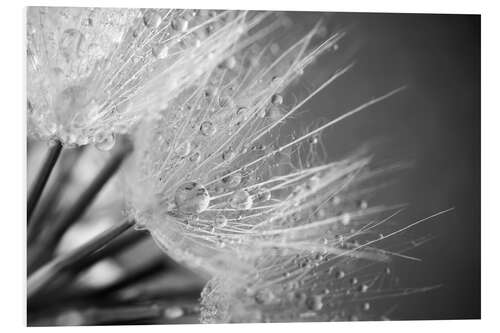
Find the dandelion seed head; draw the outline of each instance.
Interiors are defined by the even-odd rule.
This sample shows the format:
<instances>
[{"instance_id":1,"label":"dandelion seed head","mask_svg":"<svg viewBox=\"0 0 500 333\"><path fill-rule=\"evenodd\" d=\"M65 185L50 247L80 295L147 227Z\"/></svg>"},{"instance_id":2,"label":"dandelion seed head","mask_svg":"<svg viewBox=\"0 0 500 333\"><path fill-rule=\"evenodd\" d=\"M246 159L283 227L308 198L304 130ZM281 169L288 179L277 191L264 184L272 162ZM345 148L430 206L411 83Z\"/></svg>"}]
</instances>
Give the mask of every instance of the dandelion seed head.
<instances>
[{"instance_id":1,"label":"dandelion seed head","mask_svg":"<svg viewBox=\"0 0 500 333\"><path fill-rule=\"evenodd\" d=\"M138 122L167 106L171 100L208 70L219 64L219 60L230 56L233 43L254 24L246 19L246 12L228 11L209 11L210 15L195 15L192 10L37 7L30 7L27 12L28 131L31 136L40 139L56 138L68 145L83 145L91 143L108 148L111 136L130 132Z\"/></svg>"},{"instance_id":2,"label":"dandelion seed head","mask_svg":"<svg viewBox=\"0 0 500 333\"><path fill-rule=\"evenodd\" d=\"M363 151L333 162L324 162L321 157L321 132L337 121L331 121L314 127L297 136L290 134L281 135L282 125L318 92L346 72L350 67L343 68L312 93L292 104L286 93L317 57L331 49L344 34L335 34L318 44L312 43L319 27L288 44L274 41L271 34L276 28L265 24L257 24L234 45L230 67L226 57L180 93L152 119L145 119L134 133L135 150L125 171L131 215L151 233L158 246L175 259L202 273L214 277L202 293L202 322L292 321L331 320L337 318L368 318L359 305L346 313L346 301L367 288L349 282L349 277L355 276L363 286L371 286L380 275L379 265L364 276L361 271L364 263L385 263L391 258L387 252L369 244L374 236L379 241L380 217L395 208L390 206L359 204L373 190L365 183L385 171L370 169L372 158Z\"/></svg>"}]
</instances>

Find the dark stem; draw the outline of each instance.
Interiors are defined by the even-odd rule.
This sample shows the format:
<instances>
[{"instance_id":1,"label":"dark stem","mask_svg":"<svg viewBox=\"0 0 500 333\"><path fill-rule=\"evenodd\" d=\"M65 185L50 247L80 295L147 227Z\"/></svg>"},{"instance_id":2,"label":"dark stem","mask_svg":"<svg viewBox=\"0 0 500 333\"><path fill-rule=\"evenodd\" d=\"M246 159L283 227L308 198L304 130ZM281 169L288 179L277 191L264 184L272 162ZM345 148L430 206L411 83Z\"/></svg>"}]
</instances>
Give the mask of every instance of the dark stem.
<instances>
[{"instance_id":1,"label":"dark stem","mask_svg":"<svg viewBox=\"0 0 500 333\"><path fill-rule=\"evenodd\" d=\"M105 297L115 292L126 288L134 285L135 284L150 278L164 271L168 268L168 266L165 257L159 257L151 262L146 264L141 267L137 268L120 279L110 285L100 289L91 291L87 295L97 299Z\"/></svg>"},{"instance_id":2,"label":"dark stem","mask_svg":"<svg viewBox=\"0 0 500 333\"><path fill-rule=\"evenodd\" d=\"M121 252L125 249L134 245L138 243L145 238L149 234L145 231L135 230L127 230L124 234L119 236L105 247L95 252L79 261L69 268L70 274L77 274L88 268L94 264L99 261L116 255Z\"/></svg>"},{"instance_id":3,"label":"dark stem","mask_svg":"<svg viewBox=\"0 0 500 333\"><path fill-rule=\"evenodd\" d=\"M73 168L76 163L82 154L83 148L79 147L71 150L66 150L59 163L62 169L50 188L49 188L41 199L30 219L27 231L27 243L32 244L38 237L38 236L44 228L49 216L58 203L65 186L71 178Z\"/></svg>"},{"instance_id":4,"label":"dark stem","mask_svg":"<svg viewBox=\"0 0 500 333\"><path fill-rule=\"evenodd\" d=\"M50 288L45 289L42 296L40 293L36 298L32 300L28 306L31 308L42 307L46 307L48 303L46 302L53 302L55 299L58 303L61 301L72 297L74 293L71 290L71 286L76 280L80 273L84 271L100 260L112 257L125 250L137 244L146 237L148 233L146 231L134 230L129 229L106 245L106 246L98 250L67 267L66 274L61 276L57 280L50 284ZM50 293L50 299L43 296Z\"/></svg>"},{"instance_id":5,"label":"dark stem","mask_svg":"<svg viewBox=\"0 0 500 333\"><path fill-rule=\"evenodd\" d=\"M53 260L36 271L28 277L27 288L27 292L28 300L34 296L60 274L67 270L71 266L75 265L89 255L98 250L107 244L112 240L124 232L136 223L132 220L127 219L100 234L93 239L72 251Z\"/></svg>"},{"instance_id":6,"label":"dark stem","mask_svg":"<svg viewBox=\"0 0 500 333\"><path fill-rule=\"evenodd\" d=\"M41 168L38 173L28 195L27 206L27 216L28 224L35 208L40 198L44 188L47 182L55 164L57 160L60 155L62 148L62 143L58 140L54 140L50 142L50 146L47 154L45 159L42 164Z\"/></svg>"},{"instance_id":7,"label":"dark stem","mask_svg":"<svg viewBox=\"0 0 500 333\"><path fill-rule=\"evenodd\" d=\"M29 262L28 272L31 272L38 268L46 262L52 257L54 251L63 235L83 214L93 201L97 195L107 182L116 172L119 168L124 160L132 150L132 145L126 139L120 148L105 165L91 183L84 191L76 202L70 207L68 211L59 218L53 225L53 226L41 240L41 244L38 249Z\"/></svg>"}]
</instances>

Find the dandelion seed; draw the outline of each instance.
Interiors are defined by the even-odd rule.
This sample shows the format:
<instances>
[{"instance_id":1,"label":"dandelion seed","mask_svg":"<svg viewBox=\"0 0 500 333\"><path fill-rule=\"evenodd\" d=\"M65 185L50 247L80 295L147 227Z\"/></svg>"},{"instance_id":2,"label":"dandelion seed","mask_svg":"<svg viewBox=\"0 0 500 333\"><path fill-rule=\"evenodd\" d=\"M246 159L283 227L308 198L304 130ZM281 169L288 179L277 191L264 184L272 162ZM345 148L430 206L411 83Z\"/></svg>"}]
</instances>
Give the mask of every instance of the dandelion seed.
<instances>
[{"instance_id":1,"label":"dandelion seed","mask_svg":"<svg viewBox=\"0 0 500 333\"><path fill-rule=\"evenodd\" d=\"M209 73L222 61L231 56L234 45L240 36L262 19L263 15L248 20L247 12L223 11L213 12L215 16L209 17L198 16L183 18L183 10L90 8L30 7L27 12L28 33L27 52L28 58L27 79L28 115L28 134L34 138L45 140L55 137L66 145L82 145L92 142L100 142L95 137L99 133L126 134L143 119L159 111L205 73ZM215 23L210 35L201 34L209 22Z\"/></svg>"}]
</instances>

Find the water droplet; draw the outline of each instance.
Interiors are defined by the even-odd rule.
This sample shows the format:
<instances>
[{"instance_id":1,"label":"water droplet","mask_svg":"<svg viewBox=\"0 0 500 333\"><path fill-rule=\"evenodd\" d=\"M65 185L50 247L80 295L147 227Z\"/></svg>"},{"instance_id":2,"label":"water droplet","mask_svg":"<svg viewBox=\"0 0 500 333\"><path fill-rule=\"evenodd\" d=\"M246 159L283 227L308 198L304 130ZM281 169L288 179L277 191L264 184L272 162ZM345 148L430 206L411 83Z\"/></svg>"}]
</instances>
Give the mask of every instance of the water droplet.
<instances>
[{"instance_id":1,"label":"water droplet","mask_svg":"<svg viewBox=\"0 0 500 333\"><path fill-rule=\"evenodd\" d=\"M363 305L363 310L366 311L370 310L371 306L369 302L365 302Z\"/></svg>"},{"instance_id":2,"label":"water droplet","mask_svg":"<svg viewBox=\"0 0 500 333\"><path fill-rule=\"evenodd\" d=\"M184 314L184 312L182 308L178 306L169 306L171 307L167 307L164 311L164 314L165 318L170 319L176 319L182 317Z\"/></svg>"},{"instance_id":3,"label":"water droplet","mask_svg":"<svg viewBox=\"0 0 500 333\"><path fill-rule=\"evenodd\" d=\"M225 68L230 69L234 69L237 63L235 57L231 56L223 62L222 66Z\"/></svg>"},{"instance_id":4,"label":"water droplet","mask_svg":"<svg viewBox=\"0 0 500 333\"><path fill-rule=\"evenodd\" d=\"M110 133L109 134L105 133L101 133L103 134L97 134L94 141L95 141L95 147L98 149L102 151L108 151L112 149L115 144L115 138L114 134Z\"/></svg>"},{"instance_id":5,"label":"water droplet","mask_svg":"<svg viewBox=\"0 0 500 333\"><path fill-rule=\"evenodd\" d=\"M269 304L273 302L275 298L273 293L272 292L272 291L266 289L262 289L262 290L257 291L254 296L255 302L259 304Z\"/></svg>"},{"instance_id":6,"label":"water droplet","mask_svg":"<svg viewBox=\"0 0 500 333\"><path fill-rule=\"evenodd\" d=\"M343 213L341 216L341 223L344 225L348 225L350 223L351 219L351 215L348 213Z\"/></svg>"},{"instance_id":7,"label":"water droplet","mask_svg":"<svg viewBox=\"0 0 500 333\"><path fill-rule=\"evenodd\" d=\"M210 98L214 96L216 94L217 90L216 88L212 87L207 87L204 93L206 98Z\"/></svg>"},{"instance_id":8,"label":"water droplet","mask_svg":"<svg viewBox=\"0 0 500 333\"><path fill-rule=\"evenodd\" d=\"M172 29L181 31L182 32L188 31L189 23L186 19L180 18L179 19L173 20L171 24L172 28Z\"/></svg>"},{"instance_id":9,"label":"water droplet","mask_svg":"<svg viewBox=\"0 0 500 333\"><path fill-rule=\"evenodd\" d=\"M228 107L233 107L234 105L234 103L229 95L225 94L220 94L218 98L219 105L221 108Z\"/></svg>"},{"instance_id":10,"label":"water droplet","mask_svg":"<svg viewBox=\"0 0 500 333\"><path fill-rule=\"evenodd\" d=\"M88 56L95 58L101 58L105 56L105 54L103 50L99 44L95 43L90 43L87 49L87 52Z\"/></svg>"},{"instance_id":11,"label":"water droplet","mask_svg":"<svg viewBox=\"0 0 500 333\"><path fill-rule=\"evenodd\" d=\"M233 159L236 155L236 154L232 149L231 147L227 149L229 150L224 151L222 155L222 159L225 161L229 161Z\"/></svg>"},{"instance_id":12,"label":"water droplet","mask_svg":"<svg viewBox=\"0 0 500 333\"><path fill-rule=\"evenodd\" d=\"M341 202L341 198L338 196L334 196L331 198L331 202L335 205L339 205Z\"/></svg>"},{"instance_id":13,"label":"water droplet","mask_svg":"<svg viewBox=\"0 0 500 333\"><path fill-rule=\"evenodd\" d=\"M280 108L276 106L272 106L269 110L268 113L268 115L273 121L277 121L281 119L282 115Z\"/></svg>"},{"instance_id":14,"label":"water droplet","mask_svg":"<svg viewBox=\"0 0 500 333\"><path fill-rule=\"evenodd\" d=\"M84 35L80 31L76 29L66 29L63 33L59 41L59 49L66 60L68 62L77 58L81 56L83 52Z\"/></svg>"},{"instance_id":15,"label":"water droplet","mask_svg":"<svg viewBox=\"0 0 500 333\"><path fill-rule=\"evenodd\" d=\"M263 188L258 191L256 196L257 200L261 202L265 201L269 201L271 198L271 192L267 189Z\"/></svg>"},{"instance_id":16,"label":"water droplet","mask_svg":"<svg viewBox=\"0 0 500 333\"><path fill-rule=\"evenodd\" d=\"M369 288L368 285L364 284L362 284L357 287L357 291L361 292L362 293L367 292Z\"/></svg>"},{"instance_id":17,"label":"water droplet","mask_svg":"<svg viewBox=\"0 0 500 333\"><path fill-rule=\"evenodd\" d=\"M158 28L161 23L162 20L160 15L157 11L153 10L149 10L147 11L146 11L143 17L143 21L147 28Z\"/></svg>"},{"instance_id":18,"label":"water droplet","mask_svg":"<svg viewBox=\"0 0 500 333\"><path fill-rule=\"evenodd\" d=\"M237 110L236 115L237 116L239 121L246 121L248 118L249 110L248 108L244 106L240 106Z\"/></svg>"},{"instance_id":19,"label":"water droplet","mask_svg":"<svg viewBox=\"0 0 500 333\"><path fill-rule=\"evenodd\" d=\"M168 56L168 52L169 50L167 44L156 44L152 46L152 54L155 58L160 59L164 59Z\"/></svg>"},{"instance_id":20,"label":"water droplet","mask_svg":"<svg viewBox=\"0 0 500 333\"><path fill-rule=\"evenodd\" d=\"M215 218L215 226L221 228L225 227L227 224L227 218L223 215L217 215Z\"/></svg>"},{"instance_id":21,"label":"water droplet","mask_svg":"<svg viewBox=\"0 0 500 333\"><path fill-rule=\"evenodd\" d=\"M236 209L240 209L242 210L251 208L253 204L253 202L252 198L247 191L243 190L239 190L235 192L231 198L229 203L232 208Z\"/></svg>"},{"instance_id":22,"label":"water droplet","mask_svg":"<svg viewBox=\"0 0 500 333\"><path fill-rule=\"evenodd\" d=\"M238 186L241 182L242 180L242 176L239 172L235 172L223 178L222 181L225 184L230 187L234 187Z\"/></svg>"},{"instance_id":23,"label":"water droplet","mask_svg":"<svg viewBox=\"0 0 500 333\"><path fill-rule=\"evenodd\" d=\"M58 119L59 123L64 124L72 120L73 117L88 104L88 100L89 94L87 88L80 86L72 86L68 87L58 94L54 102L54 111Z\"/></svg>"},{"instance_id":24,"label":"water droplet","mask_svg":"<svg viewBox=\"0 0 500 333\"><path fill-rule=\"evenodd\" d=\"M320 208L316 211L315 215L317 218L322 219L326 217L326 213L325 209L321 208Z\"/></svg>"},{"instance_id":25,"label":"water droplet","mask_svg":"<svg viewBox=\"0 0 500 333\"><path fill-rule=\"evenodd\" d=\"M279 94L274 94L271 98L271 103L274 105L281 105L283 102L283 97Z\"/></svg>"},{"instance_id":26,"label":"water droplet","mask_svg":"<svg viewBox=\"0 0 500 333\"><path fill-rule=\"evenodd\" d=\"M199 184L195 182L186 182L178 187L175 194L175 202L179 211L185 214L190 214L199 213L203 211L209 207L210 197L206 188Z\"/></svg>"},{"instance_id":27,"label":"water droplet","mask_svg":"<svg viewBox=\"0 0 500 333\"><path fill-rule=\"evenodd\" d=\"M363 210L367 208L368 208L368 204L366 200L360 200L358 203L358 207Z\"/></svg>"},{"instance_id":28,"label":"water droplet","mask_svg":"<svg viewBox=\"0 0 500 333\"><path fill-rule=\"evenodd\" d=\"M204 121L200 126L200 131L203 135L208 136L215 134L216 130L216 128L211 121Z\"/></svg>"},{"instance_id":29,"label":"water droplet","mask_svg":"<svg viewBox=\"0 0 500 333\"><path fill-rule=\"evenodd\" d=\"M175 152L178 156L182 157L184 157L188 156L191 151L191 144L189 141L185 141L181 143L175 148Z\"/></svg>"},{"instance_id":30,"label":"water droplet","mask_svg":"<svg viewBox=\"0 0 500 333\"><path fill-rule=\"evenodd\" d=\"M306 188L308 191L312 191L316 190L320 182L320 181L319 177L315 176L311 176L313 177L309 178L306 184Z\"/></svg>"},{"instance_id":31,"label":"water droplet","mask_svg":"<svg viewBox=\"0 0 500 333\"><path fill-rule=\"evenodd\" d=\"M196 152L192 154L189 158L190 161L193 162L198 162L200 160L201 156L199 152Z\"/></svg>"},{"instance_id":32,"label":"water droplet","mask_svg":"<svg viewBox=\"0 0 500 333\"><path fill-rule=\"evenodd\" d=\"M341 279L345 276L345 272L341 270L339 270L335 272L335 278L337 279Z\"/></svg>"},{"instance_id":33,"label":"water droplet","mask_svg":"<svg viewBox=\"0 0 500 333\"><path fill-rule=\"evenodd\" d=\"M309 310L315 311L319 311L323 308L322 295L314 295L309 297L308 297L306 301L306 305Z\"/></svg>"},{"instance_id":34,"label":"water droplet","mask_svg":"<svg viewBox=\"0 0 500 333\"><path fill-rule=\"evenodd\" d=\"M310 144L316 144L320 141L319 140L317 136L313 136L311 137L310 137L308 141L309 141Z\"/></svg>"}]
</instances>

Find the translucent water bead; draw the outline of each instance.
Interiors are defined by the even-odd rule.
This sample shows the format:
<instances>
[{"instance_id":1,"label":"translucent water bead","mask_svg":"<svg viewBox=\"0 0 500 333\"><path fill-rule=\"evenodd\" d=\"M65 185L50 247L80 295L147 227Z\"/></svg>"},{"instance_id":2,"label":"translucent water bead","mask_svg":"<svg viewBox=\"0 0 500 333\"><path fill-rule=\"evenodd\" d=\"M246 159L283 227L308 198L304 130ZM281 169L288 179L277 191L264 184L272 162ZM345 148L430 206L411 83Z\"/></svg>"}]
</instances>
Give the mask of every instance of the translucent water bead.
<instances>
[{"instance_id":1,"label":"translucent water bead","mask_svg":"<svg viewBox=\"0 0 500 333\"><path fill-rule=\"evenodd\" d=\"M94 143L95 141L95 147L100 150L103 151L107 151L111 150L114 146L116 141L115 135L111 133L108 134L104 133L102 134L98 134L95 138Z\"/></svg>"},{"instance_id":2,"label":"translucent water bead","mask_svg":"<svg viewBox=\"0 0 500 333\"><path fill-rule=\"evenodd\" d=\"M210 201L210 197L206 188L199 184L195 182L186 182L179 186L175 194L175 203L179 212L186 214L194 214L199 213L207 209Z\"/></svg>"},{"instance_id":3,"label":"translucent water bead","mask_svg":"<svg viewBox=\"0 0 500 333\"><path fill-rule=\"evenodd\" d=\"M161 23L162 19L160 15L157 11L152 10L146 12L143 17L143 21L146 26L146 27L156 29L154 28L158 28Z\"/></svg>"},{"instance_id":4,"label":"translucent water bead","mask_svg":"<svg viewBox=\"0 0 500 333\"><path fill-rule=\"evenodd\" d=\"M248 209L252 207L253 203L252 197L251 197L247 191L243 190L237 190L230 199L229 202L230 206L235 209Z\"/></svg>"},{"instance_id":5,"label":"translucent water bead","mask_svg":"<svg viewBox=\"0 0 500 333\"><path fill-rule=\"evenodd\" d=\"M203 135L208 136L215 134L216 130L216 128L211 121L204 121L200 126L200 131Z\"/></svg>"}]
</instances>

